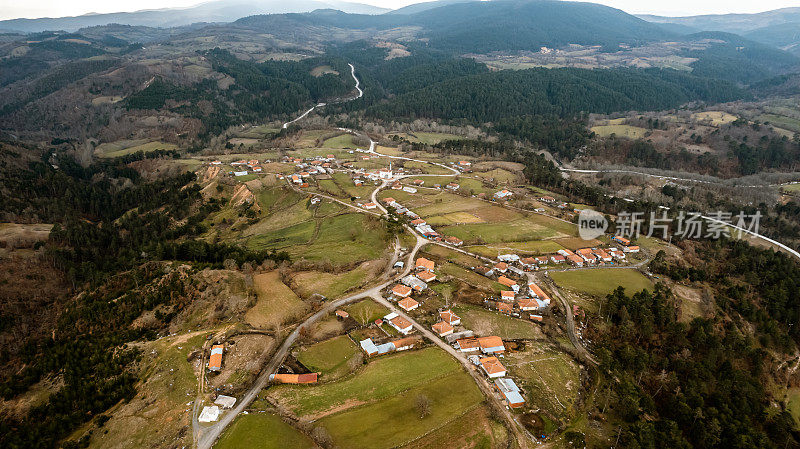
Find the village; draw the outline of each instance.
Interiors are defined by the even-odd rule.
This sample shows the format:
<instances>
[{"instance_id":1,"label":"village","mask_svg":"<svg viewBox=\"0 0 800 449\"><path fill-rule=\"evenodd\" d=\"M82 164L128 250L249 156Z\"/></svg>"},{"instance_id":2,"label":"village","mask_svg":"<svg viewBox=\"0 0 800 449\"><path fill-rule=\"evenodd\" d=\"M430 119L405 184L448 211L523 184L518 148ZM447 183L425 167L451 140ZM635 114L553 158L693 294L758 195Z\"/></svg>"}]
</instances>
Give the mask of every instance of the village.
<instances>
[{"instance_id":1,"label":"village","mask_svg":"<svg viewBox=\"0 0 800 449\"><path fill-rule=\"evenodd\" d=\"M377 152L355 149L303 157L284 155L278 159L221 161L216 159L207 163L212 168L231 167L226 176L246 183L255 176L271 176L281 185L307 195L309 207L317 207L323 202L333 201L375 216L392 217L424 243L468 256L472 263L462 263L459 268L475 274L498 286L496 290L483 293L472 302L488 313L541 326L553 318L553 302L546 290L556 288L551 280L545 288L536 278L550 272L584 272L632 266L646 259L639 246L620 236L614 236L604 242L595 240L573 249L563 247L548 253L535 255L527 252L474 253L463 237L448 234L450 223L440 232L438 220L431 222L415 211L415 196L425 193L440 192L489 204L496 208L516 209L517 197L531 198L530 192L520 191L509 185L495 190L463 189L464 177L473 173L472 161L456 160L438 166L449 171L434 176L427 174L424 166L404 167L404 160L397 161ZM416 353L432 346L449 347L466 362L472 375L484 378L484 391L490 391L509 410L537 409L539 404L528 404L529 391L519 383L521 374L505 360L517 351L520 343L495 334L470 328L458 313L459 296L452 296L442 304L435 287L443 274L434 260L402 248L400 253L411 257L408 262L397 260L392 267L397 276L371 298L391 305L378 315L367 319L353 317L353 308L337 307L328 312L346 331L316 345L343 338L360 351L365 361L399 353ZM318 372L292 356L268 375L268 385L295 385L306 388L338 381L323 370ZM546 194L535 195L535 204L522 203L530 213L566 222L581 210ZM213 403L203 407L199 414L199 423L217 423L238 400L220 391L212 394ZM211 350L206 373L212 376L222 368L225 342L220 340ZM586 319L585 311L576 303L568 311L579 322ZM352 190L334 190L326 186L349 179ZM580 327L574 331L577 340L585 345ZM532 438L545 441L546 431ZM443 275L448 279L453 277L451 272Z\"/></svg>"}]
</instances>

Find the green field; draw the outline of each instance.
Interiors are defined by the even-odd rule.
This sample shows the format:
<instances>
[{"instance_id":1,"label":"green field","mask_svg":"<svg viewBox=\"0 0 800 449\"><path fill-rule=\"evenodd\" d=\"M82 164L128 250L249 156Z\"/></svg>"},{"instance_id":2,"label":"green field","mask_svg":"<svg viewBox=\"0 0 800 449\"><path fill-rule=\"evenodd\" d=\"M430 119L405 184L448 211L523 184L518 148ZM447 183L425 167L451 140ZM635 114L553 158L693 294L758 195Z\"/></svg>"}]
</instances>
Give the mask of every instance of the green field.
<instances>
[{"instance_id":1,"label":"green field","mask_svg":"<svg viewBox=\"0 0 800 449\"><path fill-rule=\"evenodd\" d=\"M214 449L240 449L244 448L263 449L310 449L316 447L312 440L281 420L279 416L269 413L257 413L253 414L241 415L234 420L231 426L226 429L220 437L219 441L214 445Z\"/></svg>"},{"instance_id":2,"label":"green field","mask_svg":"<svg viewBox=\"0 0 800 449\"><path fill-rule=\"evenodd\" d=\"M336 337L314 344L300 351L297 358L301 363L312 371L321 373L326 381L346 374L349 370L347 363L358 351L358 347L345 335Z\"/></svg>"},{"instance_id":3,"label":"green field","mask_svg":"<svg viewBox=\"0 0 800 449\"><path fill-rule=\"evenodd\" d=\"M568 354L545 346L535 345L528 345L524 351L507 354L503 363L514 375L515 379L527 393L526 399L528 403L536 407L540 407L549 412L551 416L562 418L572 417L580 388L580 368Z\"/></svg>"},{"instance_id":4,"label":"green field","mask_svg":"<svg viewBox=\"0 0 800 449\"><path fill-rule=\"evenodd\" d=\"M464 139L463 137L452 134L445 133L423 132L415 132L411 133L393 133L393 135L397 135L406 139L411 142L425 143L430 145L439 143L445 140L457 140Z\"/></svg>"},{"instance_id":5,"label":"green field","mask_svg":"<svg viewBox=\"0 0 800 449\"><path fill-rule=\"evenodd\" d=\"M305 386L279 385L270 389L268 393L289 408L300 417L310 416L340 407L344 404L363 404L395 396L406 390L456 372L460 372L460 365L446 353L437 348L429 348L418 351L404 352L375 359L354 376L332 383L323 384L309 388Z\"/></svg>"},{"instance_id":6,"label":"green field","mask_svg":"<svg viewBox=\"0 0 800 449\"><path fill-rule=\"evenodd\" d=\"M160 149L167 150L173 150L178 148L178 145L156 141L149 142L146 140L123 140L117 142L100 144L95 150L95 154L101 157L108 158L118 157L134 153L138 151L142 151L146 153Z\"/></svg>"},{"instance_id":7,"label":"green field","mask_svg":"<svg viewBox=\"0 0 800 449\"><path fill-rule=\"evenodd\" d=\"M443 274L452 276L461 280L473 286L497 292L507 289L507 288L495 281L470 270L468 270L452 263L447 263L439 266L437 271Z\"/></svg>"},{"instance_id":8,"label":"green field","mask_svg":"<svg viewBox=\"0 0 800 449\"><path fill-rule=\"evenodd\" d=\"M786 409L791 415L794 420L795 425L795 429L800 429L800 388L795 387L789 389L786 394Z\"/></svg>"},{"instance_id":9,"label":"green field","mask_svg":"<svg viewBox=\"0 0 800 449\"><path fill-rule=\"evenodd\" d=\"M468 244L473 243L493 243L523 241L540 240L559 236L557 232L551 228L540 225L526 219L521 219L503 223L467 224L441 228L440 232L446 235L458 237Z\"/></svg>"},{"instance_id":10,"label":"green field","mask_svg":"<svg viewBox=\"0 0 800 449\"><path fill-rule=\"evenodd\" d=\"M472 306L459 306L455 308L455 312L462 318L462 322L465 327L474 330L481 335L496 335L504 339L537 339L543 336L540 328L537 324L521 319L509 317L498 312Z\"/></svg>"},{"instance_id":11,"label":"green field","mask_svg":"<svg viewBox=\"0 0 800 449\"><path fill-rule=\"evenodd\" d=\"M340 447L386 449L395 447L411 441L455 419L480 404L484 399L482 394L468 374L458 371L447 376L427 382L418 382L417 387L382 401L358 407L323 418L318 422L325 427ZM422 394L430 400L430 414L421 420L414 400Z\"/></svg>"},{"instance_id":12,"label":"green field","mask_svg":"<svg viewBox=\"0 0 800 449\"><path fill-rule=\"evenodd\" d=\"M644 289L652 290L653 284L650 280L638 271L633 269L598 268L591 269L557 272L550 272L550 277L561 287L595 296L604 297L620 286L626 289L627 293L631 294Z\"/></svg>"},{"instance_id":13,"label":"green field","mask_svg":"<svg viewBox=\"0 0 800 449\"><path fill-rule=\"evenodd\" d=\"M795 194L800 193L800 184L790 184L781 187L781 190L788 193Z\"/></svg>"},{"instance_id":14,"label":"green field","mask_svg":"<svg viewBox=\"0 0 800 449\"><path fill-rule=\"evenodd\" d=\"M541 255L554 253L565 248L554 240L536 240L534 241L511 242L492 245L486 245L470 246L465 249L473 253L494 259L500 254L514 253L521 256L528 255Z\"/></svg>"},{"instance_id":15,"label":"green field","mask_svg":"<svg viewBox=\"0 0 800 449\"><path fill-rule=\"evenodd\" d=\"M323 148L327 148L342 149L346 148L350 149L354 149L357 147L353 141L353 135L345 133L338 136L331 138L325 140L323 144Z\"/></svg>"},{"instance_id":16,"label":"green field","mask_svg":"<svg viewBox=\"0 0 800 449\"><path fill-rule=\"evenodd\" d=\"M634 139L643 138L647 131L647 129L639 127L627 125L623 125L603 125L590 128L594 133L601 137L608 137L613 134L619 137L624 137Z\"/></svg>"},{"instance_id":17,"label":"green field","mask_svg":"<svg viewBox=\"0 0 800 449\"><path fill-rule=\"evenodd\" d=\"M388 309L372 300L366 299L348 306L345 309L355 320L362 324L366 324L382 317L388 313Z\"/></svg>"}]
</instances>

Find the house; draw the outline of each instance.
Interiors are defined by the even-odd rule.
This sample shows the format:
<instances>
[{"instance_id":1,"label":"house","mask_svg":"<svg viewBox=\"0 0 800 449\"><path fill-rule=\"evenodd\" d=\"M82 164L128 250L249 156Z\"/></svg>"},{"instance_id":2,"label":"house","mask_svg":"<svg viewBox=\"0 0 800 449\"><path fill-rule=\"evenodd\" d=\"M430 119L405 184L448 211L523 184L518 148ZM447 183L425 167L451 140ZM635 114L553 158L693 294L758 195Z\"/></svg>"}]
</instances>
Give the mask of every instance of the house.
<instances>
[{"instance_id":1,"label":"house","mask_svg":"<svg viewBox=\"0 0 800 449\"><path fill-rule=\"evenodd\" d=\"M405 214L407 217L413 220L420 218L419 215L418 215L412 211L408 210Z\"/></svg>"},{"instance_id":2,"label":"house","mask_svg":"<svg viewBox=\"0 0 800 449\"><path fill-rule=\"evenodd\" d=\"M413 348L417 343L418 339L414 337L407 337L396 340L390 342L394 347L396 351L401 351Z\"/></svg>"},{"instance_id":3,"label":"house","mask_svg":"<svg viewBox=\"0 0 800 449\"><path fill-rule=\"evenodd\" d=\"M415 268L419 270L421 269L422 270L433 271L435 266L434 262L425 258L420 257L416 261L416 263Z\"/></svg>"},{"instance_id":4,"label":"house","mask_svg":"<svg viewBox=\"0 0 800 449\"><path fill-rule=\"evenodd\" d=\"M639 246L636 246L633 245L629 246L623 247L623 251L627 253L638 253L640 249Z\"/></svg>"},{"instance_id":5,"label":"house","mask_svg":"<svg viewBox=\"0 0 800 449\"><path fill-rule=\"evenodd\" d=\"M535 314L529 314L531 315L529 317L531 321L542 323L543 322L543 318L541 315Z\"/></svg>"},{"instance_id":6,"label":"house","mask_svg":"<svg viewBox=\"0 0 800 449\"><path fill-rule=\"evenodd\" d=\"M453 246L458 247L462 246L464 241L456 237L450 236L447 237L445 237L445 242Z\"/></svg>"},{"instance_id":7,"label":"house","mask_svg":"<svg viewBox=\"0 0 800 449\"><path fill-rule=\"evenodd\" d=\"M501 338L496 336L489 336L487 337L481 337L477 338L478 343L482 352L487 354L492 353L500 353L506 351Z\"/></svg>"},{"instance_id":8,"label":"house","mask_svg":"<svg viewBox=\"0 0 800 449\"><path fill-rule=\"evenodd\" d=\"M411 287L401 284L396 284L392 289L392 294L400 298L406 298L411 295L412 291Z\"/></svg>"},{"instance_id":9,"label":"house","mask_svg":"<svg viewBox=\"0 0 800 449\"><path fill-rule=\"evenodd\" d=\"M630 241L630 240L621 236L614 236L613 238L612 236L612 241L618 242L624 246L629 246L631 242Z\"/></svg>"},{"instance_id":10,"label":"house","mask_svg":"<svg viewBox=\"0 0 800 449\"><path fill-rule=\"evenodd\" d=\"M431 282L435 280L436 280L436 276L437 275L432 272L428 271L422 271L418 273L417 272L417 277L423 281L427 283Z\"/></svg>"},{"instance_id":11,"label":"house","mask_svg":"<svg viewBox=\"0 0 800 449\"><path fill-rule=\"evenodd\" d=\"M302 183L302 180L298 175L294 174L290 176L293 183L298 184Z\"/></svg>"},{"instance_id":12,"label":"house","mask_svg":"<svg viewBox=\"0 0 800 449\"><path fill-rule=\"evenodd\" d=\"M494 194L494 197L498 199L505 199L510 197L514 194L512 192L505 189L500 191L499 191Z\"/></svg>"},{"instance_id":13,"label":"house","mask_svg":"<svg viewBox=\"0 0 800 449\"><path fill-rule=\"evenodd\" d=\"M413 226L418 226L426 224L426 221L420 218L410 221Z\"/></svg>"},{"instance_id":14,"label":"house","mask_svg":"<svg viewBox=\"0 0 800 449\"><path fill-rule=\"evenodd\" d=\"M620 260L625 259L625 255L623 251L613 250L614 251L610 251L610 253L613 258L618 259Z\"/></svg>"},{"instance_id":15,"label":"house","mask_svg":"<svg viewBox=\"0 0 800 449\"><path fill-rule=\"evenodd\" d=\"M493 357L485 357L480 359L480 365L489 378L495 378L504 377L506 373L506 369L500 362L497 358L492 356Z\"/></svg>"},{"instance_id":16,"label":"house","mask_svg":"<svg viewBox=\"0 0 800 449\"><path fill-rule=\"evenodd\" d=\"M391 206L396 203L396 200L394 198L388 197L382 200L386 205Z\"/></svg>"},{"instance_id":17,"label":"house","mask_svg":"<svg viewBox=\"0 0 800 449\"><path fill-rule=\"evenodd\" d=\"M444 321L441 321L434 324L432 328L441 338L447 335L452 334L454 330L453 326Z\"/></svg>"},{"instance_id":18,"label":"house","mask_svg":"<svg viewBox=\"0 0 800 449\"><path fill-rule=\"evenodd\" d=\"M488 267L480 266L473 268L474 271L482 275L487 277L491 277L494 273L493 269Z\"/></svg>"},{"instance_id":19,"label":"house","mask_svg":"<svg viewBox=\"0 0 800 449\"><path fill-rule=\"evenodd\" d=\"M377 204L370 202L368 203L363 204L363 207L366 209L375 209L377 208Z\"/></svg>"},{"instance_id":20,"label":"house","mask_svg":"<svg viewBox=\"0 0 800 449\"><path fill-rule=\"evenodd\" d=\"M389 168L382 168L378 170L378 175L380 179L391 179L392 177L392 170Z\"/></svg>"},{"instance_id":21,"label":"house","mask_svg":"<svg viewBox=\"0 0 800 449\"><path fill-rule=\"evenodd\" d=\"M401 333L406 335L412 331L412 323L406 319L400 316L396 313L390 313L384 317L384 320Z\"/></svg>"},{"instance_id":22,"label":"house","mask_svg":"<svg viewBox=\"0 0 800 449\"><path fill-rule=\"evenodd\" d=\"M540 201L548 203L553 203L556 201L555 198L554 198L550 196L542 196L541 198L540 196Z\"/></svg>"},{"instance_id":23,"label":"house","mask_svg":"<svg viewBox=\"0 0 800 449\"><path fill-rule=\"evenodd\" d=\"M449 309L439 312L441 320L453 326L456 326L460 324L460 317L455 314Z\"/></svg>"},{"instance_id":24,"label":"house","mask_svg":"<svg viewBox=\"0 0 800 449\"><path fill-rule=\"evenodd\" d=\"M574 254L572 254L566 257L569 262L578 267L582 267L584 265L584 261L581 257Z\"/></svg>"},{"instance_id":25,"label":"house","mask_svg":"<svg viewBox=\"0 0 800 449\"><path fill-rule=\"evenodd\" d=\"M597 260L596 256L590 248L581 248L576 251L579 256L585 261L590 264L594 264Z\"/></svg>"},{"instance_id":26,"label":"house","mask_svg":"<svg viewBox=\"0 0 800 449\"><path fill-rule=\"evenodd\" d=\"M409 186L406 186L402 188L403 191L409 193L417 193L417 189Z\"/></svg>"},{"instance_id":27,"label":"house","mask_svg":"<svg viewBox=\"0 0 800 449\"><path fill-rule=\"evenodd\" d=\"M517 304L521 311L529 311L538 310L539 306L538 301L532 298L522 298L518 300Z\"/></svg>"},{"instance_id":28,"label":"house","mask_svg":"<svg viewBox=\"0 0 800 449\"><path fill-rule=\"evenodd\" d=\"M215 160L209 163L212 165L220 165L223 163L219 160Z\"/></svg>"},{"instance_id":29,"label":"house","mask_svg":"<svg viewBox=\"0 0 800 449\"><path fill-rule=\"evenodd\" d=\"M258 173L262 172L262 168L259 166L256 166L252 167L252 169L254 172Z\"/></svg>"},{"instance_id":30,"label":"house","mask_svg":"<svg viewBox=\"0 0 800 449\"><path fill-rule=\"evenodd\" d=\"M550 259L553 263L558 264L565 262L566 260L565 256L561 255L552 255Z\"/></svg>"},{"instance_id":31,"label":"house","mask_svg":"<svg viewBox=\"0 0 800 449\"><path fill-rule=\"evenodd\" d=\"M426 283L420 279L413 275L408 275L401 279L401 282L405 285L419 292L424 291L427 287L427 283Z\"/></svg>"},{"instance_id":32,"label":"house","mask_svg":"<svg viewBox=\"0 0 800 449\"><path fill-rule=\"evenodd\" d=\"M422 186L424 184L424 180L419 179L415 179L413 182L414 185L418 186Z\"/></svg>"},{"instance_id":33,"label":"house","mask_svg":"<svg viewBox=\"0 0 800 449\"><path fill-rule=\"evenodd\" d=\"M397 181L392 184L391 189L396 190L400 190L403 188L402 184L398 181Z\"/></svg>"},{"instance_id":34,"label":"house","mask_svg":"<svg viewBox=\"0 0 800 449\"><path fill-rule=\"evenodd\" d=\"M304 374L273 374L269 376L269 380L273 382L289 384L305 384L316 383L318 379L318 373L308 373Z\"/></svg>"},{"instance_id":35,"label":"house","mask_svg":"<svg viewBox=\"0 0 800 449\"><path fill-rule=\"evenodd\" d=\"M408 312L413 310L419 307L419 303L413 299L408 297L403 299L402 299L398 302L398 306Z\"/></svg>"},{"instance_id":36,"label":"house","mask_svg":"<svg viewBox=\"0 0 800 449\"><path fill-rule=\"evenodd\" d=\"M504 276L500 276L497 281L499 283L508 287L509 287L516 292L518 292L519 288L518 284L514 281Z\"/></svg>"},{"instance_id":37,"label":"house","mask_svg":"<svg viewBox=\"0 0 800 449\"><path fill-rule=\"evenodd\" d=\"M546 256L538 256L540 257L536 257L537 262L540 264L547 264L550 259Z\"/></svg>"},{"instance_id":38,"label":"house","mask_svg":"<svg viewBox=\"0 0 800 449\"><path fill-rule=\"evenodd\" d=\"M507 315L511 315L513 312L513 308L510 304L503 302L497 302L496 305L497 310L502 313Z\"/></svg>"},{"instance_id":39,"label":"house","mask_svg":"<svg viewBox=\"0 0 800 449\"><path fill-rule=\"evenodd\" d=\"M494 380L495 385L500 392L504 397L508 403L509 407L514 408L518 408L523 406L525 401L521 394L519 389L512 379L502 377Z\"/></svg>"},{"instance_id":40,"label":"house","mask_svg":"<svg viewBox=\"0 0 800 449\"><path fill-rule=\"evenodd\" d=\"M593 251L596 257L605 262L609 262L612 260L612 256L603 250L601 249L597 249Z\"/></svg>"},{"instance_id":41,"label":"house","mask_svg":"<svg viewBox=\"0 0 800 449\"><path fill-rule=\"evenodd\" d=\"M446 187L448 190L455 191L459 190L460 186L460 185L454 182L453 182L446 184Z\"/></svg>"},{"instance_id":42,"label":"house","mask_svg":"<svg viewBox=\"0 0 800 449\"><path fill-rule=\"evenodd\" d=\"M465 338L456 340L456 347L459 351L464 352L475 352L480 350L480 346L476 338Z\"/></svg>"},{"instance_id":43,"label":"house","mask_svg":"<svg viewBox=\"0 0 800 449\"><path fill-rule=\"evenodd\" d=\"M350 318L349 317L349 313L343 310L336 310L335 313L337 319L342 319L342 320Z\"/></svg>"},{"instance_id":44,"label":"house","mask_svg":"<svg viewBox=\"0 0 800 449\"><path fill-rule=\"evenodd\" d=\"M355 186L361 186L363 185L363 181L360 179L354 179L353 181Z\"/></svg>"},{"instance_id":45,"label":"house","mask_svg":"<svg viewBox=\"0 0 800 449\"><path fill-rule=\"evenodd\" d=\"M243 160L238 160L240 161L231 162L230 164L231 166L235 166L246 165L247 163L247 162Z\"/></svg>"},{"instance_id":46,"label":"house","mask_svg":"<svg viewBox=\"0 0 800 449\"><path fill-rule=\"evenodd\" d=\"M521 277L525 276L525 272L521 269L513 266L509 266L508 271L516 275Z\"/></svg>"},{"instance_id":47,"label":"house","mask_svg":"<svg viewBox=\"0 0 800 449\"><path fill-rule=\"evenodd\" d=\"M520 259L520 263L523 268L524 269L529 271L536 268L538 266L539 262L537 258L531 257L528 257Z\"/></svg>"},{"instance_id":48,"label":"house","mask_svg":"<svg viewBox=\"0 0 800 449\"><path fill-rule=\"evenodd\" d=\"M504 262L498 262L498 263L494 265L494 269L501 273L506 273L508 269L508 264Z\"/></svg>"},{"instance_id":49,"label":"house","mask_svg":"<svg viewBox=\"0 0 800 449\"><path fill-rule=\"evenodd\" d=\"M248 174L248 171L234 171L233 174L237 177L244 176Z\"/></svg>"},{"instance_id":50,"label":"house","mask_svg":"<svg viewBox=\"0 0 800 449\"><path fill-rule=\"evenodd\" d=\"M458 162L459 166L464 167L471 167L471 162L467 161L460 161Z\"/></svg>"},{"instance_id":51,"label":"house","mask_svg":"<svg viewBox=\"0 0 800 449\"><path fill-rule=\"evenodd\" d=\"M516 294L514 291L501 291L501 299L504 301L509 302L513 302L515 298Z\"/></svg>"},{"instance_id":52,"label":"house","mask_svg":"<svg viewBox=\"0 0 800 449\"><path fill-rule=\"evenodd\" d=\"M214 345L211 349L211 353L209 358L208 369L212 371L218 372L221 370L221 366L223 357L224 347L223 345Z\"/></svg>"}]
</instances>

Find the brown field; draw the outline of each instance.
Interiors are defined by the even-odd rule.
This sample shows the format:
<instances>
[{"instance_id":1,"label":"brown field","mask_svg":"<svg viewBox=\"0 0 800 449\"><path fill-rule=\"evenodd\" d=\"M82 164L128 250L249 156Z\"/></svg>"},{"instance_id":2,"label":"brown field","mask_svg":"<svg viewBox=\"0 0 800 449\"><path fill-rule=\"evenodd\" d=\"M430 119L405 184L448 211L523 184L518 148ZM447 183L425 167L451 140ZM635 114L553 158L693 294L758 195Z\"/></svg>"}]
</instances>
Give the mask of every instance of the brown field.
<instances>
[{"instance_id":1,"label":"brown field","mask_svg":"<svg viewBox=\"0 0 800 449\"><path fill-rule=\"evenodd\" d=\"M301 316L306 313L308 306L288 287L282 282L277 271L260 273L253 276L254 284L258 297L258 301L245 315L245 321L254 327L265 328L280 325L296 317Z\"/></svg>"}]
</instances>

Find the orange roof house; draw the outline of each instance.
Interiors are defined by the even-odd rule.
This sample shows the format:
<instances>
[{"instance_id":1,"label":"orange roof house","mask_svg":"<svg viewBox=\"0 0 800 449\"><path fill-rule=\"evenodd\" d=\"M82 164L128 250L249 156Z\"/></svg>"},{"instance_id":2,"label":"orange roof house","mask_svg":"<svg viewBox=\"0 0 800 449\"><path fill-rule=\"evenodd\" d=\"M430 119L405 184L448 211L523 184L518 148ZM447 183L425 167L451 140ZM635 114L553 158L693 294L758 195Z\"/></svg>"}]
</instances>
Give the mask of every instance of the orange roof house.
<instances>
[{"instance_id":1,"label":"orange roof house","mask_svg":"<svg viewBox=\"0 0 800 449\"><path fill-rule=\"evenodd\" d=\"M453 326L460 325L460 317L455 314L449 309L439 312L441 320Z\"/></svg>"},{"instance_id":2,"label":"orange roof house","mask_svg":"<svg viewBox=\"0 0 800 449\"><path fill-rule=\"evenodd\" d=\"M518 300L518 304L519 308L523 311L538 310L539 306L538 302L531 298L522 298Z\"/></svg>"},{"instance_id":3,"label":"orange roof house","mask_svg":"<svg viewBox=\"0 0 800 449\"><path fill-rule=\"evenodd\" d=\"M434 281L436 279L436 275L433 273L429 271L423 271L419 273L418 272L417 277L426 283Z\"/></svg>"},{"instance_id":4,"label":"orange roof house","mask_svg":"<svg viewBox=\"0 0 800 449\"><path fill-rule=\"evenodd\" d=\"M412 292L412 290L410 287L400 284L398 284L393 287L392 292L395 295L401 298L405 298L409 296Z\"/></svg>"},{"instance_id":5,"label":"orange roof house","mask_svg":"<svg viewBox=\"0 0 800 449\"><path fill-rule=\"evenodd\" d=\"M503 377L506 373L506 369L500 362L496 357L484 357L479 360L481 366L484 371L488 377L493 378Z\"/></svg>"},{"instance_id":6,"label":"orange roof house","mask_svg":"<svg viewBox=\"0 0 800 449\"><path fill-rule=\"evenodd\" d=\"M470 338L459 339L455 342L458 348L461 352L472 352L480 350L480 346L478 340L472 337Z\"/></svg>"},{"instance_id":7,"label":"orange roof house","mask_svg":"<svg viewBox=\"0 0 800 449\"><path fill-rule=\"evenodd\" d=\"M501 291L501 299L504 301L512 301L514 300L516 295L515 292L511 291Z\"/></svg>"},{"instance_id":8,"label":"orange roof house","mask_svg":"<svg viewBox=\"0 0 800 449\"><path fill-rule=\"evenodd\" d=\"M448 335L453 333L454 329L451 325L444 321L440 321L432 326L433 330L441 337Z\"/></svg>"},{"instance_id":9,"label":"orange roof house","mask_svg":"<svg viewBox=\"0 0 800 449\"><path fill-rule=\"evenodd\" d=\"M388 321L390 325L403 334L406 335L411 332L413 327L411 322L395 313L391 313L384 318Z\"/></svg>"},{"instance_id":10,"label":"orange roof house","mask_svg":"<svg viewBox=\"0 0 800 449\"><path fill-rule=\"evenodd\" d=\"M485 337L479 337L477 340L482 352L487 353L500 353L505 351L505 347L501 338L497 336L489 336Z\"/></svg>"},{"instance_id":11,"label":"orange roof house","mask_svg":"<svg viewBox=\"0 0 800 449\"><path fill-rule=\"evenodd\" d=\"M406 311L410 311L415 309L419 307L419 303L413 299L408 297L403 299L398 302L398 306L405 310Z\"/></svg>"},{"instance_id":12,"label":"orange roof house","mask_svg":"<svg viewBox=\"0 0 800 449\"><path fill-rule=\"evenodd\" d=\"M349 318L349 313L343 310L336 310L335 314L338 318L345 319Z\"/></svg>"},{"instance_id":13,"label":"orange roof house","mask_svg":"<svg viewBox=\"0 0 800 449\"><path fill-rule=\"evenodd\" d=\"M434 262L425 258L418 258L416 261L416 268L431 271L433 271L435 266Z\"/></svg>"},{"instance_id":14,"label":"orange roof house","mask_svg":"<svg viewBox=\"0 0 800 449\"><path fill-rule=\"evenodd\" d=\"M305 384L316 383L318 379L318 373L308 373L306 374L274 374L270 375L270 381L289 384Z\"/></svg>"},{"instance_id":15,"label":"orange roof house","mask_svg":"<svg viewBox=\"0 0 800 449\"><path fill-rule=\"evenodd\" d=\"M420 218L410 221L413 226L417 226L426 224L426 221Z\"/></svg>"},{"instance_id":16,"label":"orange roof house","mask_svg":"<svg viewBox=\"0 0 800 449\"><path fill-rule=\"evenodd\" d=\"M457 247L463 245L463 240L453 236L449 236L444 239L447 243Z\"/></svg>"},{"instance_id":17,"label":"orange roof house","mask_svg":"<svg viewBox=\"0 0 800 449\"><path fill-rule=\"evenodd\" d=\"M496 305L498 311L504 314L511 315L513 312L513 308L510 304L502 302L497 302Z\"/></svg>"},{"instance_id":18,"label":"orange roof house","mask_svg":"<svg viewBox=\"0 0 800 449\"><path fill-rule=\"evenodd\" d=\"M209 370L217 372L221 370L221 366L223 355L224 349L224 345L214 345L211 349L211 354L209 360L208 366Z\"/></svg>"},{"instance_id":19,"label":"orange roof house","mask_svg":"<svg viewBox=\"0 0 800 449\"><path fill-rule=\"evenodd\" d=\"M506 272L508 268L508 264L504 262L499 262L493 267L497 270L502 273L504 273Z\"/></svg>"},{"instance_id":20,"label":"orange roof house","mask_svg":"<svg viewBox=\"0 0 800 449\"><path fill-rule=\"evenodd\" d=\"M536 284L534 283L529 283L528 286L531 293L535 296L542 299L549 299L548 295Z\"/></svg>"}]
</instances>

